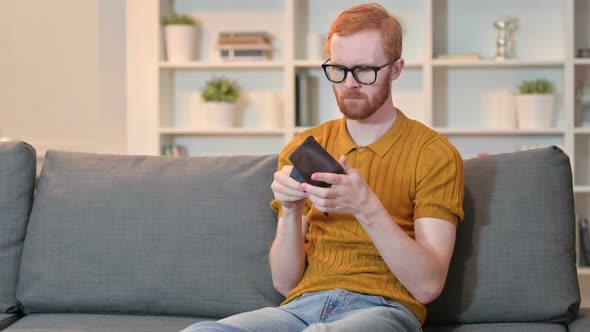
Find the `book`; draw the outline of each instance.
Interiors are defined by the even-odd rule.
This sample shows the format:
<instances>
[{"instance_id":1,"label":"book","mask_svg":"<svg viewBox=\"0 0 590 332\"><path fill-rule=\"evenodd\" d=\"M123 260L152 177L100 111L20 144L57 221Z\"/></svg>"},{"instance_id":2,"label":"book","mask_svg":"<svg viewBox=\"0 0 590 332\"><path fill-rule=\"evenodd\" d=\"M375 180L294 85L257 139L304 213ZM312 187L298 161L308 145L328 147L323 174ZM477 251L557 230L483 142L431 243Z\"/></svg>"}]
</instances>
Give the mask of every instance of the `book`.
<instances>
[{"instance_id":1,"label":"book","mask_svg":"<svg viewBox=\"0 0 590 332\"><path fill-rule=\"evenodd\" d=\"M440 54L436 56L436 59L444 60L463 61L472 61L481 60L481 56L478 54L464 53L460 53L462 54Z\"/></svg>"},{"instance_id":2,"label":"book","mask_svg":"<svg viewBox=\"0 0 590 332\"><path fill-rule=\"evenodd\" d=\"M310 92L311 85L310 83L311 79L310 75L306 72L298 72L296 75L296 89L295 93L296 101L295 99L296 115L296 126L312 126L311 91Z\"/></svg>"},{"instance_id":3,"label":"book","mask_svg":"<svg viewBox=\"0 0 590 332\"><path fill-rule=\"evenodd\" d=\"M273 48L269 45L263 44L259 45L247 44L233 44L235 45L220 44L218 46L220 53L219 53L222 60L229 61L235 60L236 61L249 61L272 60L272 54Z\"/></svg>"},{"instance_id":4,"label":"book","mask_svg":"<svg viewBox=\"0 0 590 332\"><path fill-rule=\"evenodd\" d=\"M218 43L221 44L270 44L271 40L271 36L265 32L220 32L218 36Z\"/></svg>"},{"instance_id":5,"label":"book","mask_svg":"<svg viewBox=\"0 0 590 332\"><path fill-rule=\"evenodd\" d=\"M581 218L579 223L580 251L581 251L580 256L580 265L586 266L590 265L590 237L588 227L588 218Z\"/></svg>"}]
</instances>

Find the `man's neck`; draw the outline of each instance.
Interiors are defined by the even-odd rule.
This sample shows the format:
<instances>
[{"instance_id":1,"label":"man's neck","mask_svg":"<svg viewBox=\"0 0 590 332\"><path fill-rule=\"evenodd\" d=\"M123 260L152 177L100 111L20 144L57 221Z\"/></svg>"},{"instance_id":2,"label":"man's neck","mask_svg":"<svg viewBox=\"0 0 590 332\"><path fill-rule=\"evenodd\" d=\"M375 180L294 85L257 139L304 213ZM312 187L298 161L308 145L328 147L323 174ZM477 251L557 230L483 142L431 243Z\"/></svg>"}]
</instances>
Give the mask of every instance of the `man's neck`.
<instances>
[{"instance_id":1,"label":"man's neck","mask_svg":"<svg viewBox=\"0 0 590 332\"><path fill-rule=\"evenodd\" d=\"M381 108L370 117L363 120L356 120L346 119L347 130L350 136L355 143L360 146L366 146L372 144L385 134L391 127L397 119L397 112L391 100L387 100Z\"/></svg>"}]
</instances>

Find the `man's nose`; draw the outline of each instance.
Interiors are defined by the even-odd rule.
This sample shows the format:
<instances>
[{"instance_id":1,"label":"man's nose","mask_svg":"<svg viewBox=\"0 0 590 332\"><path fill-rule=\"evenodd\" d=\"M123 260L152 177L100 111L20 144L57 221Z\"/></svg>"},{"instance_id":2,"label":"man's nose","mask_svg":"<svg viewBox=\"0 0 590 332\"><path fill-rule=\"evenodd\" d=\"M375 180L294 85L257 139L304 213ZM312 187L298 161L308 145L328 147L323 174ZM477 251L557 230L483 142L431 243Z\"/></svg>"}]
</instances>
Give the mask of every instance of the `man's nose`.
<instances>
[{"instance_id":1,"label":"man's nose","mask_svg":"<svg viewBox=\"0 0 590 332\"><path fill-rule=\"evenodd\" d=\"M352 73L353 72L348 72L348 73L344 81L342 82L347 89L351 89L358 88L360 87L360 83L357 82Z\"/></svg>"}]
</instances>

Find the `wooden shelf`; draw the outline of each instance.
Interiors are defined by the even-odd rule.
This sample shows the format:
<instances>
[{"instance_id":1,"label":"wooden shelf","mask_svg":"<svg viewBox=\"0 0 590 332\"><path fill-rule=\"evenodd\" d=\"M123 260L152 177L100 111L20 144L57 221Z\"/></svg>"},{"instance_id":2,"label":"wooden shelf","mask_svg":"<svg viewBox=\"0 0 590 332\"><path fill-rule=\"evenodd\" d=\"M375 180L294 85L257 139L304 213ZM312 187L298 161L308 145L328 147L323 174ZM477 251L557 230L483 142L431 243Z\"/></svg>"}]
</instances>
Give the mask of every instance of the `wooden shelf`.
<instances>
[{"instance_id":1,"label":"wooden shelf","mask_svg":"<svg viewBox=\"0 0 590 332\"><path fill-rule=\"evenodd\" d=\"M581 65L590 65L590 58L575 58L574 60L574 64Z\"/></svg>"},{"instance_id":2,"label":"wooden shelf","mask_svg":"<svg viewBox=\"0 0 590 332\"><path fill-rule=\"evenodd\" d=\"M455 60L437 59L433 59L432 64L435 67L558 67L564 65L565 61L561 60L535 60L515 59L500 61L490 59L474 60Z\"/></svg>"},{"instance_id":3,"label":"wooden shelf","mask_svg":"<svg viewBox=\"0 0 590 332\"><path fill-rule=\"evenodd\" d=\"M574 128L574 133L577 134L586 135L590 134L590 128L578 127L576 128Z\"/></svg>"},{"instance_id":4,"label":"wooden shelf","mask_svg":"<svg viewBox=\"0 0 590 332\"><path fill-rule=\"evenodd\" d=\"M590 193L590 186L582 185L580 186L574 186L574 193Z\"/></svg>"},{"instance_id":5,"label":"wooden shelf","mask_svg":"<svg viewBox=\"0 0 590 332\"><path fill-rule=\"evenodd\" d=\"M562 129L527 130L521 129L488 129L484 128L480 129L463 129L457 128L437 127L433 127L432 129L444 135L467 136L560 136L565 134L564 129ZM301 132L311 128L312 127L296 127L295 132Z\"/></svg>"},{"instance_id":6,"label":"wooden shelf","mask_svg":"<svg viewBox=\"0 0 590 332\"><path fill-rule=\"evenodd\" d=\"M262 61L258 62L200 62L198 61L192 62L172 63L170 62L163 61L159 63L159 67L163 69L283 69L285 65L283 62L278 62L270 61L266 62Z\"/></svg>"},{"instance_id":7,"label":"wooden shelf","mask_svg":"<svg viewBox=\"0 0 590 332\"><path fill-rule=\"evenodd\" d=\"M297 68L321 68L321 66L325 60L296 60L293 65ZM423 62L419 61L405 61L405 68L420 68L423 66Z\"/></svg>"},{"instance_id":8,"label":"wooden shelf","mask_svg":"<svg viewBox=\"0 0 590 332\"><path fill-rule=\"evenodd\" d=\"M579 266L577 267L578 275L583 276L590 276L590 267L583 267Z\"/></svg>"},{"instance_id":9,"label":"wooden shelf","mask_svg":"<svg viewBox=\"0 0 590 332\"><path fill-rule=\"evenodd\" d=\"M442 127L434 127L433 129L440 133L444 135L471 136L555 136L564 134L564 130L562 129L529 130L521 129L484 129L486 128L478 129L457 129Z\"/></svg>"},{"instance_id":10,"label":"wooden shelf","mask_svg":"<svg viewBox=\"0 0 590 332\"><path fill-rule=\"evenodd\" d=\"M284 134L284 131L281 129L269 129L247 128L231 128L209 129L174 128L167 127L159 128L159 133L162 135L187 136L210 136L214 135L217 136L221 135L230 136L240 136L244 135L257 136L280 136Z\"/></svg>"}]
</instances>

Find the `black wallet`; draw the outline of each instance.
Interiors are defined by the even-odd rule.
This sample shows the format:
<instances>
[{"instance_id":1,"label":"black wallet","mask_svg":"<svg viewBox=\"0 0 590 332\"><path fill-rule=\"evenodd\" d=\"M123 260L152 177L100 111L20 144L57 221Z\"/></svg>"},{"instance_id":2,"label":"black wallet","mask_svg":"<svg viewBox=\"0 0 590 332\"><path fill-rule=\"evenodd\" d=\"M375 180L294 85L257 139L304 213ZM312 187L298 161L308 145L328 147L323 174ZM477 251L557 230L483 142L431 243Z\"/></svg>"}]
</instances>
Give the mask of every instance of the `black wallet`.
<instances>
[{"instance_id":1,"label":"black wallet","mask_svg":"<svg viewBox=\"0 0 590 332\"><path fill-rule=\"evenodd\" d=\"M344 174L344 170L340 164L315 140L313 136L308 136L302 144L290 154L289 159L293 165L293 169L290 176L301 183L305 182L320 187L330 187L330 184L322 181L315 181L311 179L311 174L318 172Z\"/></svg>"}]
</instances>

